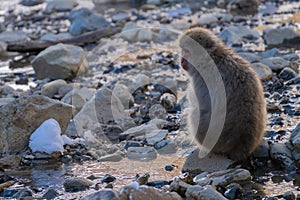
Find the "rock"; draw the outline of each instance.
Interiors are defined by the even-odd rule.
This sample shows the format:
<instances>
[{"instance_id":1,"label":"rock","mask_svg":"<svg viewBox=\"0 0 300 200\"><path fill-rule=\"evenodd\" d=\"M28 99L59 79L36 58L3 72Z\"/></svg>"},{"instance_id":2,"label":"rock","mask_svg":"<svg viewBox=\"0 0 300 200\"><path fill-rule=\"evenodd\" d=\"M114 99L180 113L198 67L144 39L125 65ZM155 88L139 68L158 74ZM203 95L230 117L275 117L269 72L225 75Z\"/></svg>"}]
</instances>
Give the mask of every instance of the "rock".
<instances>
[{"instance_id":1,"label":"rock","mask_svg":"<svg viewBox=\"0 0 300 200\"><path fill-rule=\"evenodd\" d=\"M48 200L53 199L54 199L59 196L58 192L56 190L49 188L51 189L47 189L49 190L43 195L43 198Z\"/></svg>"},{"instance_id":2,"label":"rock","mask_svg":"<svg viewBox=\"0 0 300 200\"><path fill-rule=\"evenodd\" d=\"M152 40L152 33L151 29L147 28L143 28L139 30L137 34L136 41L143 42L151 42Z\"/></svg>"},{"instance_id":3,"label":"rock","mask_svg":"<svg viewBox=\"0 0 300 200\"><path fill-rule=\"evenodd\" d=\"M112 22L117 23L115 22L126 21L130 20L130 15L128 13L124 12L119 12L121 13L118 13L112 16Z\"/></svg>"},{"instance_id":4,"label":"rock","mask_svg":"<svg viewBox=\"0 0 300 200\"><path fill-rule=\"evenodd\" d=\"M104 17L99 14L95 12L93 12L86 8L79 8L81 9L72 10L69 15L69 20L71 21L71 25L69 31L73 36L79 35L85 32L103 28L107 27L111 24L110 23L106 21Z\"/></svg>"},{"instance_id":5,"label":"rock","mask_svg":"<svg viewBox=\"0 0 300 200\"><path fill-rule=\"evenodd\" d=\"M203 187L196 185L195 186L191 186L187 188L186 195L187 199L194 200L200 200L204 199L215 200L225 200L227 199L223 196L215 189L212 186L208 185Z\"/></svg>"},{"instance_id":6,"label":"rock","mask_svg":"<svg viewBox=\"0 0 300 200\"><path fill-rule=\"evenodd\" d=\"M260 6L260 1L258 0L231 0L227 7L227 8L231 14L236 15L254 15L258 12L259 4Z\"/></svg>"},{"instance_id":7,"label":"rock","mask_svg":"<svg viewBox=\"0 0 300 200\"><path fill-rule=\"evenodd\" d=\"M282 78L284 81L287 81L294 78L298 76L298 74L292 69L288 67L284 68L279 74L278 77Z\"/></svg>"},{"instance_id":8,"label":"rock","mask_svg":"<svg viewBox=\"0 0 300 200\"><path fill-rule=\"evenodd\" d=\"M115 177L109 174L106 174L105 176L101 178L101 183L110 183L115 181L117 179Z\"/></svg>"},{"instance_id":9,"label":"rock","mask_svg":"<svg viewBox=\"0 0 300 200\"><path fill-rule=\"evenodd\" d=\"M297 47L300 42L300 34L294 31L293 29L289 28L276 28L272 29L265 29L263 32L263 37L265 41L266 44L270 46L290 47Z\"/></svg>"},{"instance_id":10,"label":"rock","mask_svg":"<svg viewBox=\"0 0 300 200\"><path fill-rule=\"evenodd\" d=\"M0 41L0 56L3 55L7 54L6 53L7 47L7 43L3 42Z\"/></svg>"},{"instance_id":11,"label":"rock","mask_svg":"<svg viewBox=\"0 0 300 200\"><path fill-rule=\"evenodd\" d=\"M270 145L270 154L272 159L278 162L281 167L288 170L293 170L295 167L294 163L292 159L292 155L290 150L289 149L286 144L280 143L274 143Z\"/></svg>"},{"instance_id":12,"label":"rock","mask_svg":"<svg viewBox=\"0 0 300 200\"><path fill-rule=\"evenodd\" d=\"M247 60L251 63L259 62L261 60L260 56L259 56L256 54L254 53L242 52L237 54L241 55L240 56Z\"/></svg>"},{"instance_id":13,"label":"rock","mask_svg":"<svg viewBox=\"0 0 300 200\"><path fill-rule=\"evenodd\" d=\"M243 193L242 194L243 190L243 189L239 184L235 183L233 183L229 184L226 188L226 191L224 192L224 196L229 199L240 199L242 197Z\"/></svg>"},{"instance_id":14,"label":"rock","mask_svg":"<svg viewBox=\"0 0 300 200\"><path fill-rule=\"evenodd\" d=\"M151 146L152 146L161 141L168 135L168 131L166 130L162 130L156 129L158 130L154 130L150 132L150 133L145 136L147 144Z\"/></svg>"},{"instance_id":15,"label":"rock","mask_svg":"<svg viewBox=\"0 0 300 200\"><path fill-rule=\"evenodd\" d=\"M147 4L154 5L158 5L162 4L162 1L160 0L147 0Z\"/></svg>"},{"instance_id":16,"label":"rock","mask_svg":"<svg viewBox=\"0 0 300 200\"><path fill-rule=\"evenodd\" d=\"M114 94L120 101L124 107L126 109L127 109L133 105L134 101L134 99L127 86L126 86L122 84L116 84L112 92L113 92L113 96Z\"/></svg>"},{"instance_id":17,"label":"rock","mask_svg":"<svg viewBox=\"0 0 300 200\"><path fill-rule=\"evenodd\" d=\"M144 136L152 131L159 129L160 129L162 124L151 123L151 121L146 124L143 124L139 126L133 127L129 129L122 133L121 132L120 138L128 139L133 138L139 136Z\"/></svg>"},{"instance_id":18,"label":"rock","mask_svg":"<svg viewBox=\"0 0 300 200\"><path fill-rule=\"evenodd\" d=\"M228 168L232 163L233 165L233 161L224 156L215 154L210 154L203 158L198 158L199 153L199 149L198 149L194 151L187 157L187 158L182 168L183 173L184 172L189 172L194 174L198 174L205 171L207 172L211 172L224 170Z\"/></svg>"},{"instance_id":19,"label":"rock","mask_svg":"<svg viewBox=\"0 0 300 200\"><path fill-rule=\"evenodd\" d=\"M257 62L255 63L251 63L252 67L259 76L261 80L270 80L272 76L272 72L271 68L270 68L264 64L260 63L261 62Z\"/></svg>"},{"instance_id":20,"label":"rock","mask_svg":"<svg viewBox=\"0 0 300 200\"><path fill-rule=\"evenodd\" d=\"M283 57L285 60L292 61L296 61L300 59L300 56L299 55L295 53L291 53L291 54L284 55Z\"/></svg>"},{"instance_id":21,"label":"rock","mask_svg":"<svg viewBox=\"0 0 300 200\"><path fill-rule=\"evenodd\" d=\"M139 161L147 162L153 160L155 160L157 158L157 154L156 150L152 147L129 147L126 154L127 158L132 160Z\"/></svg>"},{"instance_id":22,"label":"rock","mask_svg":"<svg viewBox=\"0 0 300 200\"><path fill-rule=\"evenodd\" d=\"M263 139L262 143L261 143L253 153L253 156L257 158L269 158L269 154L270 148L268 143L266 139Z\"/></svg>"},{"instance_id":23,"label":"rock","mask_svg":"<svg viewBox=\"0 0 300 200\"><path fill-rule=\"evenodd\" d=\"M158 9L158 7L152 4L143 4L140 9L145 12L146 12L150 10L154 10Z\"/></svg>"},{"instance_id":24,"label":"rock","mask_svg":"<svg viewBox=\"0 0 300 200\"><path fill-rule=\"evenodd\" d=\"M59 88L67 85L67 82L61 79L60 79L44 84L41 89L41 94L45 96L47 96L51 98L55 96L54 95L58 94Z\"/></svg>"},{"instance_id":25,"label":"rock","mask_svg":"<svg viewBox=\"0 0 300 200\"><path fill-rule=\"evenodd\" d=\"M299 152L300 152L300 123L298 123L294 130L293 130L290 138L292 143L293 144L295 149Z\"/></svg>"},{"instance_id":26,"label":"rock","mask_svg":"<svg viewBox=\"0 0 300 200\"><path fill-rule=\"evenodd\" d=\"M173 192L163 192L159 190L152 187L142 186L141 186L136 189L132 188L123 188L121 191L120 198L123 199L146 200L144 199L166 200L180 200L182 199L177 193Z\"/></svg>"},{"instance_id":27,"label":"rock","mask_svg":"<svg viewBox=\"0 0 300 200\"><path fill-rule=\"evenodd\" d=\"M70 11L71 10L79 4L74 0L49 0L51 1L47 1L47 3L46 7L44 11L45 13L49 13L57 11L60 12Z\"/></svg>"},{"instance_id":28,"label":"rock","mask_svg":"<svg viewBox=\"0 0 300 200\"><path fill-rule=\"evenodd\" d=\"M156 119L154 118L161 119L166 119L167 115L167 113L164 107L160 104L154 104L154 105L150 107L149 111L149 115L150 119Z\"/></svg>"},{"instance_id":29,"label":"rock","mask_svg":"<svg viewBox=\"0 0 300 200\"><path fill-rule=\"evenodd\" d=\"M16 31L5 31L1 33L0 34L0 41L3 42L8 42L6 43L13 42L22 42L30 40L28 36L22 31L18 31L20 30Z\"/></svg>"},{"instance_id":30,"label":"rock","mask_svg":"<svg viewBox=\"0 0 300 200\"><path fill-rule=\"evenodd\" d=\"M260 52L259 53L258 55L262 58L278 57L282 57L281 56L280 50L276 48L272 48L272 49Z\"/></svg>"},{"instance_id":31,"label":"rock","mask_svg":"<svg viewBox=\"0 0 300 200\"><path fill-rule=\"evenodd\" d=\"M98 199L105 200L118 200L120 199L118 195L114 190L108 189L103 189L99 191L89 195L83 198L83 200L100 200Z\"/></svg>"},{"instance_id":32,"label":"rock","mask_svg":"<svg viewBox=\"0 0 300 200\"><path fill-rule=\"evenodd\" d=\"M158 36L158 41L163 42L167 42L176 40L178 37L178 33L175 32L171 30L166 28L167 29L159 29Z\"/></svg>"},{"instance_id":33,"label":"rock","mask_svg":"<svg viewBox=\"0 0 300 200\"><path fill-rule=\"evenodd\" d=\"M231 183L234 182L247 181L251 180L251 175L249 171L245 169L227 169L229 170L220 171L211 173L206 176L211 180L214 185L221 186L226 186Z\"/></svg>"},{"instance_id":34,"label":"rock","mask_svg":"<svg viewBox=\"0 0 300 200\"><path fill-rule=\"evenodd\" d=\"M15 98L0 98L0 106L5 105L11 103L15 101Z\"/></svg>"},{"instance_id":35,"label":"rock","mask_svg":"<svg viewBox=\"0 0 300 200\"><path fill-rule=\"evenodd\" d=\"M6 156L0 159L0 168L3 169L10 169L15 168L19 166L21 161L21 157L17 155L8 155L10 156Z\"/></svg>"},{"instance_id":36,"label":"rock","mask_svg":"<svg viewBox=\"0 0 300 200\"><path fill-rule=\"evenodd\" d=\"M203 14L203 16L202 14L197 22L197 25L201 25L200 26L213 24L218 22L218 18L213 14Z\"/></svg>"},{"instance_id":37,"label":"rock","mask_svg":"<svg viewBox=\"0 0 300 200\"><path fill-rule=\"evenodd\" d=\"M36 95L32 95L32 96L20 98L13 102L0 107L0 153L17 153L23 150L27 147L29 141L29 137L32 132L41 125L44 121L48 119L53 118L58 121L63 133L66 129L67 125L68 125L72 115L72 106L68 105L55 100L49 99L48 97Z\"/></svg>"},{"instance_id":38,"label":"rock","mask_svg":"<svg viewBox=\"0 0 300 200\"><path fill-rule=\"evenodd\" d=\"M41 4L45 2L45 0L23 0L18 3L24 6L29 6L29 7Z\"/></svg>"},{"instance_id":39,"label":"rock","mask_svg":"<svg viewBox=\"0 0 300 200\"><path fill-rule=\"evenodd\" d=\"M269 57L271 58L266 58L261 60L261 64L262 63L266 65L274 71L279 71L283 69L284 68L289 66L289 62L280 57Z\"/></svg>"},{"instance_id":40,"label":"rock","mask_svg":"<svg viewBox=\"0 0 300 200\"><path fill-rule=\"evenodd\" d=\"M167 13L169 16L170 17L174 18L179 16L184 15L190 14L192 13L191 8L187 7L182 7L184 8L178 8L169 10Z\"/></svg>"},{"instance_id":41,"label":"rock","mask_svg":"<svg viewBox=\"0 0 300 200\"><path fill-rule=\"evenodd\" d=\"M54 152L61 152L61 154L63 154L64 148L63 146L64 144L63 140L61 136L61 129L58 122L54 119L52 118L45 121L34 131L30 137L30 139L29 146L33 153L34 152L44 152L50 154Z\"/></svg>"},{"instance_id":42,"label":"rock","mask_svg":"<svg viewBox=\"0 0 300 200\"><path fill-rule=\"evenodd\" d=\"M155 149L157 150L160 155L169 154L173 154L177 152L178 146L174 141L170 140L163 140L159 142L154 145Z\"/></svg>"},{"instance_id":43,"label":"rock","mask_svg":"<svg viewBox=\"0 0 300 200\"><path fill-rule=\"evenodd\" d=\"M93 183L93 182L85 178L79 177L75 177L65 180L65 182L63 183L64 189L65 187L66 192L74 192L83 191L87 189L94 184Z\"/></svg>"},{"instance_id":44,"label":"rock","mask_svg":"<svg viewBox=\"0 0 300 200\"><path fill-rule=\"evenodd\" d=\"M150 42L152 39L152 33L150 29L148 28L144 28L139 26L133 22L127 22L123 28L121 33L122 37L130 42L139 42L137 41L144 42Z\"/></svg>"},{"instance_id":45,"label":"rock","mask_svg":"<svg viewBox=\"0 0 300 200\"><path fill-rule=\"evenodd\" d=\"M117 151L111 154L105 155L98 158L97 159L98 162L117 162L121 161L124 157L124 153L120 151Z\"/></svg>"},{"instance_id":46,"label":"rock","mask_svg":"<svg viewBox=\"0 0 300 200\"><path fill-rule=\"evenodd\" d=\"M296 196L292 191L288 191L283 194L283 198L286 200L295 200L296 198Z\"/></svg>"},{"instance_id":47,"label":"rock","mask_svg":"<svg viewBox=\"0 0 300 200\"><path fill-rule=\"evenodd\" d=\"M27 197L31 197L33 196L33 192L29 189L25 188L20 190L12 196L12 198L21 199Z\"/></svg>"},{"instance_id":48,"label":"rock","mask_svg":"<svg viewBox=\"0 0 300 200\"><path fill-rule=\"evenodd\" d=\"M74 88L66 94L61 100L63 102L71 105L75 108L73 113L74 117L90 99L92 99L96 91L95 89L83 87L83 88L76 87L72 87Z\"/></svg>"},{"instance_id":49,"label":"rock","mask_svg":"<svg viewBox=\"0 0 300 200\"><path fill-rule=\"evenodd\" d=\"M228 45L241 45L243 41L254 41L259 39L260 37L259 32L254 30L248 29L247 27L243 26L230 26L226 28L220 33L220 37L222 41Z\"/></svg>"},{"instance_id":50,"label":"rock","mask_svg":"<svg viewBox=\"0 0 300 200\"><path fill-rule=\"evenodd\" d=\"M63 39L67 39L72 38L72 35L69 33L62 33L56 34L50 33L46 33L46 34L41 36L40 40L47 41L55 41Z\"/></svg>"},{"instance_id":51,"label":"rock","mask_svg":"<svg viewBox=\"0 0 300 200\"><path fill-rule=\"evenodd\" d=\"M56 45L49 47L41 52L33 59L32 64L33 67L38 79L50 78L53 79L70 79L74 78L79 75L85 74L88 70L88 65L87 61L85 57L84 50L80 47L72 45L62 44L61 43Z\"/></svg>"}]
</instances>

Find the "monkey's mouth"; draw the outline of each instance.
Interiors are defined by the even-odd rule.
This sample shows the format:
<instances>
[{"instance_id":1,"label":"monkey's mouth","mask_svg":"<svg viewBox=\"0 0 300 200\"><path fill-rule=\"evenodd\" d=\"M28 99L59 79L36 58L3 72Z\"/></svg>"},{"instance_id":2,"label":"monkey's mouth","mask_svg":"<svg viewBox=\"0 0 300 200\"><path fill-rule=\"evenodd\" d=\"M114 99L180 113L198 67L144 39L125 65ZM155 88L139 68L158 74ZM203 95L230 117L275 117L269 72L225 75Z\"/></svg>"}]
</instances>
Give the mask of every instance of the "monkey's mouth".
<instances>
[{"instance_id":1,"label":"monkey's mouth","mask_svg":"<svg viewBox=\"0 0 300 200\"><path fill-rule=\"evenodd\" d=\"M186 59L182 57L181 62L181 66L182 66L184 70L188 70L188 63Z\"/></svg>"}]
</instances>

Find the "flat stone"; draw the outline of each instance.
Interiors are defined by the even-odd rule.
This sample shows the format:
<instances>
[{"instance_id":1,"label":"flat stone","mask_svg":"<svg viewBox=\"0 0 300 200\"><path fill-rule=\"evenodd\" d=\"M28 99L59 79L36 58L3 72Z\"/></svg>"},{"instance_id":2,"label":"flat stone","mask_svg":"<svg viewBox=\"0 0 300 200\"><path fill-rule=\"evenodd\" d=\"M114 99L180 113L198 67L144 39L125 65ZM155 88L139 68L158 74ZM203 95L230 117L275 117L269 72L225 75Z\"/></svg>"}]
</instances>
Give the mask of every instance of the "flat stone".
<instances>
[{"instance_id":1,"label":"flat stone","mask_svg":"<svg viewBox=\"0 0 300 200\"><path fill-rule=\"evenodd\" d=\"M198 185L194 185L196 186L191 186L187 188L186 195L187 199L201 199L218 200L225 200L228 199L224 197L224 196L211 186L209 185L202 187Z\"/></svg>"},{"instance_id":2,"label":"flat stone","mask_svg":"<svg viewBox=\"0 0 300 200\"><path fill-rule=\"evenodd\" d=\"M271 58L266 58L261 60L261 63L265 64L267 66L273 70L274 71L279 71L283 69L284 68L289 66L289 62L284 59L280 57L269 57Z\"/></svg>"},{"instance_id":3,"label":"flat stone","mask_svg":"<svg viewBox=\"0 0 300 200\"><path fill-rule=\"evenodd\" d=\"M152 147L129 147L126 154L127 158L132 160L148 162L148 161L155 160L157 158L157 154L156 150Z\"/></svg>"},{"instance_id":4,"label":"flat stone","mask_svg":"<svg viewBox=\"0 0 300 200\"><path fill-rule=\"evenodd\" d=\"M187 158L183 166L182 171L185 172L189 172L194 174L198 174L202 172L212 172L219 171L227 169L230 165L234 163L235 162L222 155L212 154L212 153L203 158L199 158L199 149L197 149L191 153Z\"/></svg>"},{"instance_id":5,"label":"flat stone","mask_svg":"<svg viewBox=\"0 0 300 200\"><path fill-rule=\"evenodd\" d=\"M89 195L83 198L83 200L100 200L98 199L105 200L118 200L120 199L118 193L113 190L109 189L103 189L99 191Z\"/></svg>"},{"instance_id":6,"label":"flat stone","mask_svg":"<svg viewBox=\"0 0 300 200\"><path fill-rule=\"evenodd\" d=\"M42 95L47 96L51 98L56 94L58 94L59 88L67 85L67 82L61 79L57 79L59 80L55 80L45 84L46 85L43 85L41 89L41 93Z\"/></svg>"},{"instance_id":7,"label":"flat stone","mask_svg":"<svg viewBox=\"0 0 300 200\"><path fill-rule=\"evenodd\" d=\"M44 12L49 13L57 11L59 12L63 12L72 10L74 7L78 5L78 3L74 0L50 0L52 1L47 1L47 4L45 8Z\"/></svg>"},{"instance_id":8,"label":"flat stone","mask_svg":"<svg viewBox=\"0 0 300 200\"><path fill-rule=\"evenodd\" d=\"M0 34L0 40L1 42L5 42L9 43L10 42L21 42L28 41L29 39L29 37L22 31L5 31L1 33Z\"/></svg>"},{"instance_id":9,"label":"flat stone","mask_svg":"<svg viewBox=\"0 0 300 200\"><path fill-rule=\"evenodd\" d=\"M74 192L83 191L87 189L94 184L93 183L93 182L85 178L79 177L74 177L66 180L63 184L64 187L67 192Z\"/></svg>"},{"instance_id":10,"label":"flat stone","mask_svg":"<svg viewBox=\"0 0 300 200\"><path fill-rule=\"evenodd\" d=\"M265 41L266 44L272 46L278 46L282 47L283 46L290 47L295 46L296 48L300 42L300 34L294 31L293 29L289 28L276 28L272 29L265 29L263 32L263 37Z\"/></svg>"},{"instance_id":11,"label":"flat stone","mask_svg":"<svg viewBox=\"0 0 300 200\"><path fill-rule=\"evenodd\" d=\"M272 72L271 68L266 65L259 62L255 62L257 63L252 63L251 65L252 67L259 76L261 80L270 80L272 76Z\"/></svg>"}]
</instances>

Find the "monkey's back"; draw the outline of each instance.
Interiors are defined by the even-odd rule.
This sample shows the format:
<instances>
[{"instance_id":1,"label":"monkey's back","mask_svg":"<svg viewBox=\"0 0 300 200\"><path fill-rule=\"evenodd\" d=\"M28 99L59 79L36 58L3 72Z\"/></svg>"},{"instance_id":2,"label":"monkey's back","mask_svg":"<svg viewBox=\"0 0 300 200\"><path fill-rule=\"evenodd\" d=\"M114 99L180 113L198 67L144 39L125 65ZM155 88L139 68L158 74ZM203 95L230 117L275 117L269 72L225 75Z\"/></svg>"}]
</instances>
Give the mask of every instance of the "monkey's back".
<instances>
[{"instance_id":1,"label":"monkey's back","mask_svg":"<svg viewBox=\"0 0 300 200\"><path fill-rule=\"evenodd\" d=\"M226 154L231 158L235 160L241 160L251 154L260 143L263 137L266 124L266 109L262 86L257 74L255 72L251 67L250 63L239 56L236 53L224 46L223 52L223 56L218 55L218 60L214 60L222 77L226 93L227 104L226 117L223 129L219 139L212 151L216 153L222 153ZM201 144L205 136L210 120L211 110L206 108L210 107L210 101L207 87L202 85L200 88L198 83L202 81L193 81L194 88L199 88L195 92L199 101L200 113L200 119L199 126L196 137L197 141ZM190 118L194 118L191 114ZM190 119L192 122L194 119Z\"/></svg>"}]
</instances>

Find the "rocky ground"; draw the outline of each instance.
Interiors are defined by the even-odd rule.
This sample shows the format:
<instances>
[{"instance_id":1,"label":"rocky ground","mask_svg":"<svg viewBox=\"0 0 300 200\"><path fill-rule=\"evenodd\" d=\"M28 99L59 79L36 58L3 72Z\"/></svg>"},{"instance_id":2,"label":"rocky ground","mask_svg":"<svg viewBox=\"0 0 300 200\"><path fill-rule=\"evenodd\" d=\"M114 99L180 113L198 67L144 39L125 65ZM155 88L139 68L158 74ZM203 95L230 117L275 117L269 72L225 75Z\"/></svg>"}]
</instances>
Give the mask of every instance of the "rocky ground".
<instances>
[{"instance_id":1,"label":"rocky ground","mask_svg":"<svg viewBox=\"0 0 300 200\"><path fill-rule=\"evenodd\" d=\"M300 3L296 1L264 0L259 6L255 1L231 0L184 2L157 0L121 2L116 3L84 0L23 0L1 1L0 11L0 197L4 199L15 198L34 199L38 198L53 199L238 199L300 199L299 187L300 133ZM228 159L215 155L195 163L195 149L186 127L186 114L189 110L186 95L188 79L179 65L180 53L177 43L178 36L186 29L199 26L209 28L240 55L250 61L263 82L268 114L268 124L263 142L247 161L237 164Z\"/></svg>"}]
</instances>

